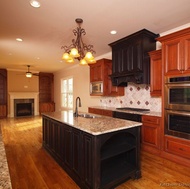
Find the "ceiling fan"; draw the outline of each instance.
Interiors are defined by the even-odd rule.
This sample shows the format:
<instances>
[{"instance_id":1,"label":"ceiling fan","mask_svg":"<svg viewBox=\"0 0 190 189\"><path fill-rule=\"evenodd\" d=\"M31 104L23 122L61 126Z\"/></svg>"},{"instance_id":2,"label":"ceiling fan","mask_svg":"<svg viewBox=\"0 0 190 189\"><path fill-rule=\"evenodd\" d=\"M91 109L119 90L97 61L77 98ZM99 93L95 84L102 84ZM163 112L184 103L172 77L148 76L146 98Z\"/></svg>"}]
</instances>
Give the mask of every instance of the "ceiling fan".
<instances>
[{"instance_id":1,"label":"ceiling fan","mask_svg":"<svg viewBox=\"0 0 190 189\"><path fill-rule=\"evenodd\" d=\"M25 75L27 78L31 78L33 76L39 76L39 74L38 73L34 73L30 72L30 65L27 65L28 69L28 70L25 74Z\"/></svg>"}]
</instances>

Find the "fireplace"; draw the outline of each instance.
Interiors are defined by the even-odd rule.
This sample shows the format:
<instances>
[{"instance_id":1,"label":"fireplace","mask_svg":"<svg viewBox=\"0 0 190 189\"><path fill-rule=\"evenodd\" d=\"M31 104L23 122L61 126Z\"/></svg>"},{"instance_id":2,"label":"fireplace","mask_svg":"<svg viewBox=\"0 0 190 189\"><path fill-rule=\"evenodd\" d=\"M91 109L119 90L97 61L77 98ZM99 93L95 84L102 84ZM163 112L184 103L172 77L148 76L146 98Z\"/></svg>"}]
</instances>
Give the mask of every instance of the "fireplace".
<instances>
[{"instance_id":1,"label":"fireplace","mask_svg":"<svg viewBox=\"0 0 190 189\"><path fill-rule=\"evenodd\" d=\"M34 116L34 99L14 99L14 111L15 115L13 116L17 117L32 116Z\"/></svg>"},{"instance_id":2,"label":"fireplace","mask_svg":"<svg viewBox=\"0 0 190 189\"><path fill-rule=\"evenodd\" d=\"M17 101L17 99L19 103L32 103L32 115L37 116L35 115L39 115L39 93L37 92L10 92L9 95L10 95L10 99L9 114L8 116L11 117L16 117L16 113L15 100ZM28 99L33 99L33 101L28 101ZM19 100L23 99L22 100L22 101Z\"/></svg>"}]
</instances>

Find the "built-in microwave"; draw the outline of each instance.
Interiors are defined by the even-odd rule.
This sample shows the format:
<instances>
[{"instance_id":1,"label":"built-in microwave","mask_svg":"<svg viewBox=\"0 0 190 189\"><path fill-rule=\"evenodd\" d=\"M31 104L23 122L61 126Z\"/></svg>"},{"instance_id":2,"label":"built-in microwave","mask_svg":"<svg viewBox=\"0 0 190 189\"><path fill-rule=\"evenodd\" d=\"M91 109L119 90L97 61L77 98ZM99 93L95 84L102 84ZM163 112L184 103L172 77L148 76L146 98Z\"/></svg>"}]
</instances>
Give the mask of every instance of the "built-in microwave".
<instances>
[{"instance_id":1,"label":"built-in microwave","mask_svg":"<svg viewBox=\"0 0 190 189\"><path fill-rule=\"evenodd\" d=\"M165 81L165 109L175 110L184 111L190 111L190 76L185 76L181 77L167 77Z\"/></svg>"},{"instance_id":2,"label":"built-in microwave","mask_svg":"<svg viewBox=\"0 0 190 189\"><path fill-rule=\"evenodd\" d=\"M103 82L101 81L97 82L91 82L90 85L90 94L93 95L102 95L103 93Z\"/></svg>"}]
</instances>

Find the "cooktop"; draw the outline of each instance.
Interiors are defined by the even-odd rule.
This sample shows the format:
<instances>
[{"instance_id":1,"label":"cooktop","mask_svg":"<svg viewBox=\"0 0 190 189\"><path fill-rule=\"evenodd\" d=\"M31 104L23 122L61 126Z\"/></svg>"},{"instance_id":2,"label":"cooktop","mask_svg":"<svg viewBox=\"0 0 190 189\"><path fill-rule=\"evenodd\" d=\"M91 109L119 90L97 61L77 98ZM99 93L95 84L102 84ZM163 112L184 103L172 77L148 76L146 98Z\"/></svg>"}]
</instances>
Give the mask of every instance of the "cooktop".
<instances>
[{"instance_id":1,"label":"cooktop","mask_svg":"<svg viewBox=\"0 0 190 189\"><path fill-rule=\"evenodd\" d=\"M116 109L120 110L124 110L128 111L126 110L133 111L137 111L141 112L146 111L150 111L150 109L134 108L127 107L123 107L121 108L116 108Z\"/></svg>"}]
</instances>

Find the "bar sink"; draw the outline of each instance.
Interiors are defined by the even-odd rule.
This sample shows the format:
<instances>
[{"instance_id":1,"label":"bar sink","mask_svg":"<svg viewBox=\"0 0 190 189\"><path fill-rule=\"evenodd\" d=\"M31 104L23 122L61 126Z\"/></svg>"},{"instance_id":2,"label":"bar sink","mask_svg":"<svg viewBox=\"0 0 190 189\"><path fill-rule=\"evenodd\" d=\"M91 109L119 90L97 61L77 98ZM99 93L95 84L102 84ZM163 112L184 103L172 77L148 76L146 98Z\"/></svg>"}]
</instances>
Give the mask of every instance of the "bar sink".
<instances>
[{"instance_id":1,"label":"bar sink","mask_svg":"<svg viewBox=\"0 0 190 189\"><path fill-rule=\"evenodd\" d=\"M88 114L84 113L86 114L78 114L79 117L90 118L94 118L99 117L94 115Z\"/></svg>"}]
</instances>

